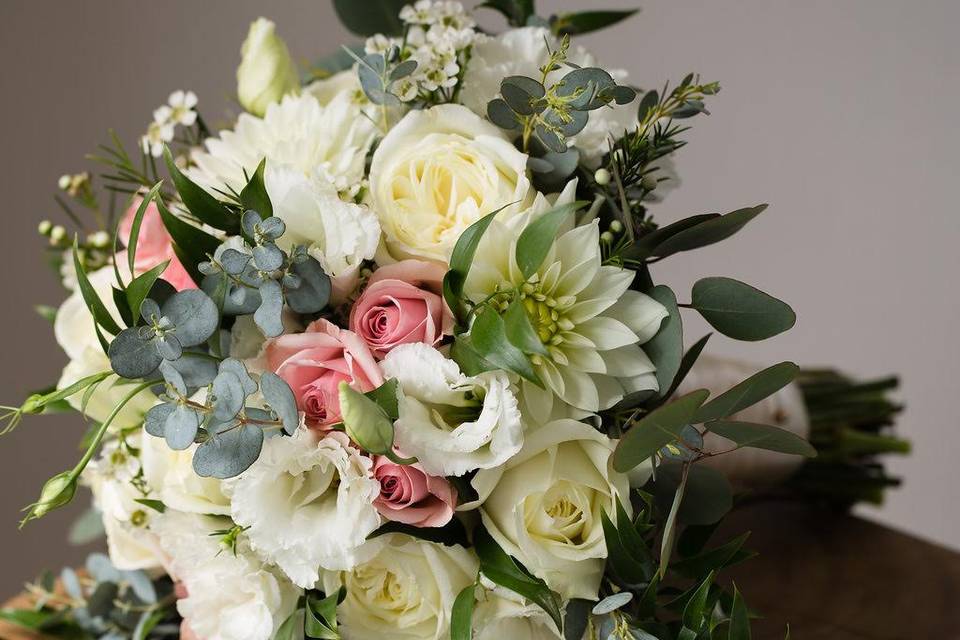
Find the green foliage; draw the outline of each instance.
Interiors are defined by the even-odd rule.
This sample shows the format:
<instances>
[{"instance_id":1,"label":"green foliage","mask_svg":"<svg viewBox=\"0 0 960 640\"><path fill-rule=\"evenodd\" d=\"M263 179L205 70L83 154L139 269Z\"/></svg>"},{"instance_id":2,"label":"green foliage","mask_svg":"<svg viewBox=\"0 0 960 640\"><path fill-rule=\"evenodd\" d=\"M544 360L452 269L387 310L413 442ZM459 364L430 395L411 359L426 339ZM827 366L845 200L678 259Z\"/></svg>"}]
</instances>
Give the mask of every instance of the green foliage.
<instances>
[{"instance_id":1,"label":"green foliage","mask_svg":"<svg viewBox=\"0 0 960 640\"><path fill-rule=\"evenodd\" d=\"M403 534L421 540L447 546L459 545L465 547L470 546L467 530L459 519L453 518L450 522L441 527L419 527L395 521L387 521L367 537L371 539L390 534Z\"/></svg>"},{"instance_id":2,"label":"green foliage","mask_svg":"<svg viewBox=\"0 0 960 640\"><path fill-rule=\"evenodd\" d=\"M807 441L791 432L774 426L746 422L724 421L715 421L707 425L710 431L734 442L740 447L749 447L808 457L815 457L817 453L816 449Z\"/></svg>"},{"instance_id":3,"label":"green foliage","mask_svg":"<svg viewBox=\"0 0 960 640\"><path fill-rule=\"evenodd\" d=\"M475 319L468 335L457 336L455 344L461 346L451 354L456 361L474 371L479 364L480 370L501 369L513 372L538 385L543 385L528 356L507 338L505 321L492 307L486 307ZM469 357L462 362L457 358L464 354L465 349L468 353L475 354L479 359L471 362Z\"/></svg>"},{"instance_id":4,"label":"green foliage","mask_svg":"<svg viewBox=\"0 0 960 640\"><path fill-rule=\"evenodd\" d=\"M560 36L568 35L573 36L580 35L600 30L616 24L636 14L640 9L632 9L630 10L596 10L561 14L551 17L550 22L551 29L555 35Z\"/></svg>"},{"instance_id":5,"label":"green foliage","mask_svg":"<svg viewBox=\"0 0 960 640\"><path fill-rule=\"evenodd\" d=\"M783 362L767 368L749 377L707 403L696 413L696 422L707 422L735 414L775 393L793 381L799 373L799 367L791 362Z\"/></svg>"},{"instance_id":6,"label":"green foliage","mask_svg":"<svg viewBox=\"0 0 960 640\"><path fill-rule=\"evenodd\" d=\"M674 389L672 384L680 371L683 360L683 335L682 320L675 295L671 289L664 285L657 285L648 293L652 298L664 306L669 314L663 321L656 335L643 345L643 350L656 366L656 375L659 388L662 396L667 397Z\"/></svg>"},{"instance_id":7,"label":"green foliage","mask_svg":"<svg viewBox=\"0 0 960 640\"><path fill-rule=\"evenodd\" d=\"M175 252L185 268L195 282L200 282L201 276L198 265L206 260L208 255L212 255L220 244L220 240L199 228L184 221L170 212L161 199L157 199L157 204L164 226L172 238Z\"/></svg>"},{"instance_id":8,"label":"green foliage","mask_svg":"<svg viewBox=\"0 0 960 640\"><path fill-rule=\"evenodd\" d=\"M176 165L169 149L165 145L163 154L166 166L181 199L189 212L197 219L207 225L233 235L237 234L240 229L240 219L235 213L182 173Z\"/></svg>"},{"instance_id":9,"label":"green foliage","mask_svg":"<svg viewBox=\"0 0 960 640\"><path fill-rule=\"evenodd\" d=\"M366 0L360 3L353 0L333 0L333 6L342 24L350 31L356 35L365 37L380 33L387 35L400 35L403 30L403 25L399 18L399 12L405 5L409 4L409 0Z\"/></svg>"},{"instance_id":10,"label":"green foliage","mask_svg":"<svg viewBox=\"0 0 960 640\"><path fill-rule=\"evenodd\" d=\"M531 18L535 16L535 11L534 0L486 0L477 6L495 10L502 14L507 20L510 26L517 27L522 27L527 25Z\"/></svg>"},{"instance_id":11,"label":"green foliage","mask_svg":"<svg viewBox=\"0 0 960 640\"><path fill-rule=\"evenodd\" d=\"M305 606L304 633L307 638L322 640L339 640L341 636L338 631L338 625L336 612L338 604L346 597L346 590L342 588L328 596L318 591L308 590L305 596Z\"/></svg>"},{"instance_id":12,"label":"green foliage","mask_svg":"<svg viewBox=\"0 0 960 640\"><path fill-rule=\"evenodd\" d=\"M747 341L755 341L767 339L792 328L796 320L796 315L789 305L745 283L727 277L709 277L697 281L693 287L690 307L695 309L718 331L731 338Z\"/></svg>"},{"instance_id":13,"label":"green foliage","mask_svg":"<svg viewBox=\"0 0 960 640\"><path fill-rule=\"evenodd\" d=\"M667 444L678 440L681 430L692 422L694 416L709 394L707 390L697 390L656 409L634 423L618 443L611 459L614 469L622 473L629 471L649 458Z\"/></svg>"},{"instance_id":14,"label":"green foliage","mask_svg":"<svg viewBox=\"0 0 960 640\"><path fill-rule=\"evenodd\" d=\"M265 187L264 178L266 159L264 158L257 167L253 174L249 178L247 185L242 189L239 195L240 202L245 209L258 212L263 219L267 219L273 216L273 206Z\"/></svg>"},{"instance_id":15,"label":"green foliage","mask_svg":"<svg viewBox=\"0 0 960 640\"><path fill-rule=\"evenodd\" d=\"M524 228L520 234L517 243L515 256L518 267L525 278L532 276L542 264L548 253L553 246L560 227L568 217L589 203L582 201L577 201L555 207L542 214Z\"/></svg>"},{"instance_id":16,"label":"green foliage","mask_svg":"<svg viewBox=\"0 0 960 640\"><path fill-rule=\"evenodd\" d=\"M452 608L451 617L451 640L471 640L472 636L472 620L475 603L475 594L477 586L475 581L460 591L455 600Z\"/></svg>"}]
</instances>

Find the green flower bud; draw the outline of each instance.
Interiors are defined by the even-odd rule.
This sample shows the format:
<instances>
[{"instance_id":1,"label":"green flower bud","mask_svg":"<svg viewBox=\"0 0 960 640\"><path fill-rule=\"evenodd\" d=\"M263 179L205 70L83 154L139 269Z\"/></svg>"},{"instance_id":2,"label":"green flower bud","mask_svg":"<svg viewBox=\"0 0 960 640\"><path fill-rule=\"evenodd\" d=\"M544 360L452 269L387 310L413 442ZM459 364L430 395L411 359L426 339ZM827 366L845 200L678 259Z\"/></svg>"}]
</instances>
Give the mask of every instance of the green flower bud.
<instances>
[{"instance_id":1,"label":"green flower bud","mask_svg":"<svg viewBox=\"0 0 960 640\"><path fill-rule=\"evenodd\" d=\"M657 179L653 176L648 174L643 177L641 181L641 185L644 190L648 191L652 191L656 188L658 183Z\"/></svg>"},{"instance_id":2,"label":"green flower bud","mask_svg":"<svg viewBox=\"0 0 960 640\"><path fill-rule=\"evenodd\" d=\"M613 242L614 238L612 234L608 231L604 231L600 236L600 241L605 244L609 244Z\"/></svg>"},{"instance_id":3,"label":"green flower bud","mask_svg":"<svg viewBox=\"0 0 960 640\"><path fill-rule=\"evenodd\" d=\"M34 519L42 517L51 511L67 504L71 501L76 491L77 482L71 471L65 471L53 477L45 483L38 501L32 507L26 519Z\"/></svg>"},{"instance_id":4,"label":"green flower bud","mask_svg":"<svg viewBox=\"0 0 960 640\"><path fill-rule=\"evenodd\" d=\"M623 229L623 224L618 220L614 220L610 222L609 228L611 232L616 234L620 233Z\"/></svg>"},{"instance_id":5,"label":"green flower bud","mask_svg":"<svg viewBox=\"0 0 960 640\"><path fill-rule=\"evenodd\" d=\"M56 244L62 241L66 238L66 230L62 225L57 225L52 228L50 234L50 238L52 243Z\"/></svg>"},{"instance_id":6,"label":"green flower bud","mask_svg":"<svg viewBox=\"0 0 960 640\"><path fill-rule=\"evenodd\" d=\"M42 235L46 236L50 234L53 227L52 223L48 220L44 220L39 223L38 228L38 232Z\"/></svg>"},{"instance_id":7,"label":"green flower bud","mask_svg":"<svg viewBox=\"0 0 960 640\"><path fill-rule=\"evenodd\" d=\"M284 41L275 34L275 24L264 18L259 18L251 24L246 40L242 46L241 53L242 59L237 71L237 90L240 103L246 110L255 115L261 116L266 112L267 106L278 101L286 94L297 90L300 85L298 72Z\"/></svg>"}]
</instances>

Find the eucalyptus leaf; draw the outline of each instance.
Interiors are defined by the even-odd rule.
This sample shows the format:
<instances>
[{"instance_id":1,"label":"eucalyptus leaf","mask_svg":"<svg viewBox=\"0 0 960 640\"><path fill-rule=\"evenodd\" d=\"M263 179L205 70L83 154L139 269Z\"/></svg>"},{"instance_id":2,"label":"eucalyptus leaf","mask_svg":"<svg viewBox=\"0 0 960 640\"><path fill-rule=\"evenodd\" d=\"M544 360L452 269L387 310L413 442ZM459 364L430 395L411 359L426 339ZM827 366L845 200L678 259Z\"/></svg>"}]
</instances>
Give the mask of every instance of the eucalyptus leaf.
<instances>
[{"instance_id":1,"label":"eucalyptus leaf","mask_svg":"<svg viewBox=\"0 0 960 640\"><path fill-rule=\"evenodd\" d=\"M168 418L176 408L176 404L170 403L163 403L154 406L146 412L144 426L148 434L157 437L165 437L165 425Z\"/></svg>"},{"instance_id":2,"label":"eucalyptus leaf","mask_svg":"<svg viewBox=\"0 0 960 640\"><path fill-rule=\"evenodd\" d=\"M720 520L732 507L732 490L729 482L722 472L702 464L692 464L690 470L683 498L678 514L678 521L685 525L711 525ZM665 505L674 497L681 478L681 463L665 462L658 467L654 488L656 496L661 505Z\"/></svg>"},{"instance_id":3,"label":"eucalyptus leaf","mask_svg":"<svg viewBox=\"0 0 960 640\"><path fill-rule=\"evenodd\" d=\"M740 447L748 447L807 457L813 457L817 456L817 450L808 442L796 434L781 428L769 425L745 422L725 421L716 421L708 424L710 431L734 442Z\"/></svg>"},{"instance_id":4,"label":"eucalyptus leaf","mask_svg":"<svg viewBox=\"0 0 960 640\"><path fill-rule=\"evenodd\" d=\"M273 372L263 372L260 379L260 385L261 391L267 403L279 417L283 425L284 432L292 436L300 424L299 412L293 392L285 381Z\"/></svg>"},{"instance_id":5,"label":"eucalyptus leaf","mask_svg":"<svg viewBox=\"0 0 960 640\"><path fill-rule=\"evenodd\" d=\"M574 36L592 32L614 25L636 14L640 9L632 9L630 10L596 10L562 14L551 19L551 27L555 35L561 36L566 35Z\"/></svg>"},{"instance_id":6,"label":"eucalyptus leaf","mask_svg":"<svg viewBox=\"0 0 960 640\"><path fill-rule=\"evenodd\" d=\"M761 213L767 209L768 204L761 204L757 206L739 209L724 215L711 217L699 223L684 229L666 239L655 248L651 255L659 257L666 257L679 252L691 250L714 244L732 236Z\"/></svg>"},{"instance_id":7,"label":"eucalyptus leaf","mask_svg":"<svg viewBox=\"0 0 960 640\"><path fill-rule=\"evenodd\" d=\"M238 275L244 272L251 259L251 255L239 251L233 248L227 248L219 255L218 259L225 272L232 275Z\"/></svg>"},{"instance_id":8,"label":"eucalyptus leaf","mask_svg":"<svg viewBox=\"0 0 960 640\"><path fill-rule=\"evenodd\" d=\"M153 339L145 339L141 337L139 328L128 328L120 332L109 345L108 354L112 369L123 378L136 379L146 377L156 369L163 359Z\"/></svg>"},{"instance_id":9,"label":"eucalyptus leaf","mask_svg":"<svg viewBox=\"0 0 960 640\"><path fill-rule=\"evenodd\" d=\"M745 283L727 277L709 277L697 281L693 287L691 306L695 309L716 329L728 337L746 341L756 341L766 339L792 328L796 320L796 315L789 305Z\"/></svg>"},{"instance_id":10,"label":"eucalyptus leaf","mask_svg":"<svg viewBox=\"0 0 960 640\"><path fill-rule=\"evenodd\" d=\"M595 67L584 67L571 70L562 78L560 86L557 90L557 94L562 97L576 96L567 103L571 108L581 111L598 109L606 105L606 101L601 98L599 94L606 90L610 90L617 86L615 81L609 73L602 69Z\"/></svg>"},{"instance_id":11,"label":"eucalyptus leaf","mask_svg":"<svg viewBox=\"0 0 960 640\"><path fill-rule=\"evenodd\" d=\"M497 126L508 131L513 130L520 129L523 124L504 99L500 98L496 98L487 103L487 116L490 121Z\"/></svg>"},{"instance_id":12,"label":"eucalyptus leaf","mask_svg":"<svg viewBox=\"0 0 960 640\"><path fill-rule=\"evenodd\" d=\"M666 308L668 315L662 322L656 335L642 346L643 350L650 358L656 367L656 377L661 394L665 394L671 390L673 381L680 369L683 357L683 335L682 320L675 295L671 289L664 285L657 285L650 291L649 295Z\"/></svg>"},{"instance_id":13,"label":"eucalyptus leaf","mask_svg":"<svg viewBox=\"0 0 960 640\"><path fill-rule=\"evenodd\" d=\"M164 426L164 435L168 446L174 450L184 450L192 445L197 434L201 419L195 410L184 404L178 404L174 410L169 415Z\"/></svg>"},{"instance_id":14,"label":"eucalyptus leaf","mask_svg":"<svg viewBox=\"0 0 960 640\"><path fill-rule=\"evenodd\" d=\"M224 370L219 372L214 381L212 387L214 414L215 418L221 421L228 421L235 417L244 406L246 395L242 384L236 374L228 370Z\"/></svg>"},{"instance_id":15,"label":"eucalyptus leaf","mask_svg":"<svg viewBox=\"0 0 960 640\"><path fill-rule=\"evenodd\" d=\"M264 436L262 429L253 425L228 423L217 428L210 438L199 446L194 453L193 466L197 474L203 477L210 477L225 479L237 476L249 467L259 456L262 447Z\"/></svg>"},{"instance_id":16,"label":"eucalyptus leaf","mask_svg":"<svg viewBox=\"0 0 960 640\"><path fill-rule=\"evenodd\" d=\"M163 369L172 368L178 372L188 390L204 387L213 381L217 373L217 361L207 354L185 351L180 358L174 361L167 361L162 364Z\"/></svg>"},{"instance_id":17,"label":"eucalyptus leaf","mask_svg":"<svg viewBox=\"0 0 960 640\"><path fill-rule=\"evenodd\" d=\"M536 105L546 94L546 90L542 84L534 79L523 76L508 76L501 81L500 92L503 99L514 113L524 116L531 115L539 111Z\"/></svg>"},{"instance_id":18,"label":"eucalyptus leaf","mask_svg":"<svg viewBox=\"0 0 960 640\"><path fill-rule=\"evenodd\" d=\"M719 218L720 214L711 213L707 214L701 214L682 219L649 232L639 238L624 251L624 257L634 260L643 260L655 254L660 246L674 236L681 233L685 230L699 225L711 220Z\"/></svg>"},{"instance_id":19,"label":"eucalyptus leaf","mask_svg":"<svg viewBox=\"0 0 960 640\"><path fill-rule=\"evenodd\" d=\"M285 295L287 303L294 312L302 314L309 314L316 313L324 309L329 302L331 291L331 281L318 261L310 255L304 260L294 263L291 271L301 280L297 288L285 288Z\"/></svg>"},{"instance_id":20,"label":"eucalyptus leaf","mask_svg":"<svg viewBox=\"0 0 960 640\"><path fill-rule=\"evenodd\" d=\"M785 361L759 371L702 406L697 412L695 421L699 423L715 420L735 414L757 403L779 391L793 381L800 372L800 368L793 362Z\"/></svg>"},{"instance_id":21,"label":"eucalyptus leaf","mask_svg":"<svg viewBox=\"0 0 960 640\"><path fill-rule=\"evenodd\" d=\"M269 338L278 336L283 333L282 315L283 297L281 285L273 280L266 280L259 288L259 295L262 301L254 314L255 322L265 336Z\"/></svg>"},{"instance_id":22,"label":"eucalyptus leaf","mask_svg":"<svg viewBox=\"0 0 960 640\"><path fill-rule=\"evenodd\" d=\"M633 598L633 594L628 591L624 591L606 597L595 605L592 610L593 615L604 615L621 608L630 602Z\"/></svg>"},{"instance_id":23,"label":"eucalyptus leaf","mask_svg":"<svg viewBox=\"0 0 960 640\"><path fill-rule=\"evenodd\" d=\"M177 293L163 304L162 312L163 316L170 319L175 326L174 334L183 347L188 347L197 345L206 341L217 329L219 322L219 312L216 305L208 295L199 289L189 289Z\"/></svg>"},{"instance_id":24,"label":"eucalyptus leaf","mask_svg":"<svg viewBox=\"0 0 960 640\"><path fill-rule=\"evenodd\" d=\"M694 391L656 409L635 423L620 440L612 456L612 462L614 469L622 473L626 473L650 457L665 445L678 439L682 429L690 424L696 412L709 395L708 391L702 389Z\"/></svg>"},{"instance_id":25,"label":"eucalyptus leaf","mask_svg":"<svg viewBox=\"0 0 960 640\"><path fill-rule=\"evenodd\" d=\"M182 344L176 336L171 334L160 336L156 336L153 342L160 355L164 360L171 361L177 360L182 356L183 350Z\"/></svg>"}]
</instances>

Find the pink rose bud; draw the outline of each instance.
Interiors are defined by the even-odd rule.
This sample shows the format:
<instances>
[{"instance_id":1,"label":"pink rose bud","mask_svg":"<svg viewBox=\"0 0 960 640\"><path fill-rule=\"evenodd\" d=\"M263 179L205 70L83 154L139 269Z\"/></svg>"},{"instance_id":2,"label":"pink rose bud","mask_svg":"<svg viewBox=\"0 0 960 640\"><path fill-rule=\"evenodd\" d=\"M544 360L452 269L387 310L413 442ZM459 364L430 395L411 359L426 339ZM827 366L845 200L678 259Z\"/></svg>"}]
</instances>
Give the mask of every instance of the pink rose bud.
<instances>
[{"instance_id":1,"label":"pink rose bud","mask_svg":"<svg viewBox=\"0 0 960 640\"><path fill-rule=\"evenodd\" d=\"M378 387L385 382L380 368L364 341L353 332L341 329L323 318L309 324L304 333L283 335L267 341L264 351L269 368L286 381L293 391L300 411L304 413L307 427L323 430L341 421L338 386L341 381L346 381L356 390L366 392Z\"/></svg>"},{"instance_id":2,"label":"pink rose bud","mask_svg":"<svg viewBox=\"0 0 960 640\"><path fill-rule=\"evenodd\" d=\"M169 264L162 274L162 278L168 282L178 291L198 288L174 252L171 237L163 224L158 208L154 202L150 202L147 207L139 229L134 266L135 276L145 272L168 260ZM141 203L141 198L136 197L125 213L119 228L119 238L124 244L128 243L136 213ZM117 259L125 264L127 258L118 254Z\"/></svg>"},{"instance_id":3,"label":"pink rose bud","mask_svg":"<svg viewBox=\"0 0 960 640\"><path fill-rule=\"evenodd\" d=\"M362 337L378 357L382 357L393 348L401 344L422 342L434 346L452 329L452 316L442 300L442 282L445 270L441 264L416 260L405 260L394 264L384 266L374 272L367 286L352 308L349 321L350 329Z\"/></svg>"},{"instance_id":4,"label":"pink rose bud","mask_svg":"<svg viewBox=\"0 0 960 640\"><path fill-rule=\"evenodd\" d=\"M374 506L386 519L420 527L440 527L448 523L453 516L457 498L457 491L445 478L427 475L418 464L408 465L397 464L382 455L374 458L373 472L381 487L381 493L374 502Z\"/></svg>"}]
</instances>

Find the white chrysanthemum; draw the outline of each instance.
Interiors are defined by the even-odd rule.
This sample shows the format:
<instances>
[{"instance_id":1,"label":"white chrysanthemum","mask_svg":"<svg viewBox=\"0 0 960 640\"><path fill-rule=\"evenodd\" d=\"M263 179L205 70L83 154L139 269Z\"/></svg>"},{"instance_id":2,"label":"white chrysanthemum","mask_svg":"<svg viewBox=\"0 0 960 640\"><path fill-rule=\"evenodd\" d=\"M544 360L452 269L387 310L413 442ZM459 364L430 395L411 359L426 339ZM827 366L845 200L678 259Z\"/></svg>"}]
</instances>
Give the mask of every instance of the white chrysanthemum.
<instances>
[{"instance_id":1,"label":"white chrysanthemum","mask_svg":"<svg viewBox=\"0 0 960 640\"><path fill-rule=\"evenodd\" d=\"M382 364L385 376L399 380L401 388L400 416L396 423L396 444L407 455L416 456L424 470L432 475L457 476L479 468L491 468L502 464L520 450L523 442L523 429L517 402L506 374L501 371L486 372L472 377L464 375L454 361L448 359L429 345L418 343L398 346L388 353Z\"/></svg>"},{"instance_id":2,"label":"white chrysanthemum","mask_svg":"<svg viewBox=\"0 0 960 640\"><path fill-rule=\"evenodd\" d=\"M223 491L222 480L197 475L192 466L193 455L198 445L194 445L184 450L173 450L166 443L164 439L145 434L142 439L141 456L144 478L156 493L156 498L163 502L168 508L187 512L214 515L230 515L230 503Z\"/></svg>"},{"instance_id":3,"label":"white chrysanthemum","mask_svg":"<svg viewBox=\"0 0 960 640\"><path fill-rule=\"evenodd\" d=\"M268 167L290 167L311 178L321 179L333 185L336 191L354 194L363 179L366 155L376 135L376 126L361 113L360 106L346 93L336 95L324 106L310 92L298 96L289 95L268 107L262 119L247 113L240 115L233 130L222 131L218 137L208 138L205 142L206 150L194 154L193 159L197 166L189 172L192 178L209 190L231 188L239 192L246 183L244 171L250 176L265 157Z\"/></svg>"},{"instance_id":4,"label":"white chrysanthemum","mask_svg":"<svg viewBox=\"0 0 960 640\"><path fill-rule=\"evenodd\" d=\"M494 220L482 239L464 290L473 301L480 302L499 291L498 302L504 306L518 296L549 355L532 355L535 370L544 384L543 388L525 380L521 384L521 396L533 419L541 423L559 414L554 413L555 402L570 405L578 416L611 407L628 392L658 389L654 365L639 346L654 336L667 312L663 306L645 294L629 290L635 272L618 267L602 265L597 221L560 233L540 267L530 278L524 278L515 260L518 230Z\"/></svg>"},{"instance_id":5,"label":"white chrysanthemum","mask_svg":"<svg viewBox=\"0 0 960 640\"><path fill-rule=\"evenodd\" d=\"M380 491L379 483L371 476L371 462L350 445L345 435L338 433L329 434L318 442L315 434L302 428L292 437L276 437L268 439L258 460L234 481L228 483L233 519L238 525L249 527L247 534L254 549L269 561L275 563L298 586L311 588L318 579L320 569L338 570L350 568L376 550L377 541L366 542L367 536L379 526L381 519L373 504Z\"/></svg>"},{"instance_id":6,"label":"white chrysanthemum","mask_svg":"<svg viewBox=\"0 0 960 640\"><path fill-rule=\"evenodd\" d=\"M346 591L345 600L338 606L338 618L344 637L353 640L438 640L450 638L449 626L453 603L458 593L477 578L478 562L471 552L458 545L448 546L419 540L405 535L392 534L384 537L383 545L375 555L349 572L326 572L323 578L323 589L332 594L343 585Z\"/></svg>"},{"instance_id":7,"label":"white chrysanthemum","mask_svg":"<svg viewBox=\"0 0 960 640\"><path fill-rule=\"evenodd\" d=\"M461 101L477 113L485 114L488 102L499 94L501 82L506 76L521 75L540 80L541 74L539 67L549 59L548 47L555 51L560 45L548 29L541 27L525 27L509 30L496 38L488 38L475 44L463 79ZM586 163L593 166L609 148L608 137L620 137L626 131L636 127L636 103L590 111L587 126L571 140L579 148ZM598 66L593 55L581 46L573 45L568 49L568 60L580 66ZM564 68L553 72L548 77L548 83L556 82L571 69ZM626 81L626 72L615 70L610 74L621 83Z\"/></svg>"},{"instance_id":8,"label":"white chrysanthemum","mask_svg":"<svg viewBox=\"0 0 960 640\"><path fill-rule=\"evenodd\" d=\"M172 577L182 583L189 595L177 601L177 608L197 637L207 640L269 640L288 616L294 611L300 591L281 576L276 570L264 565L252 552L243 535L239 538L235 553L222 547L216 536L210 536L215 531L231 528L230 520L169 510L152 526L169 558L169 570Z\"/></svg>"}]
</instances>

